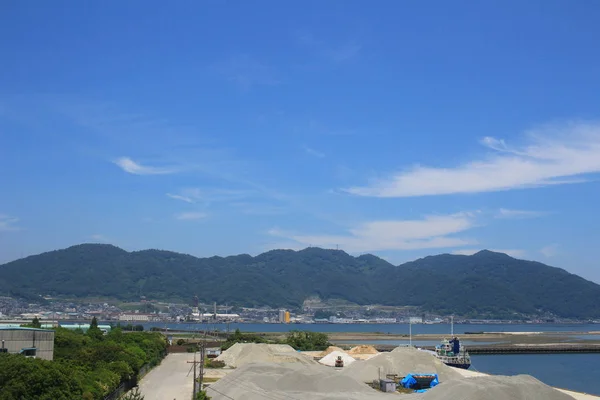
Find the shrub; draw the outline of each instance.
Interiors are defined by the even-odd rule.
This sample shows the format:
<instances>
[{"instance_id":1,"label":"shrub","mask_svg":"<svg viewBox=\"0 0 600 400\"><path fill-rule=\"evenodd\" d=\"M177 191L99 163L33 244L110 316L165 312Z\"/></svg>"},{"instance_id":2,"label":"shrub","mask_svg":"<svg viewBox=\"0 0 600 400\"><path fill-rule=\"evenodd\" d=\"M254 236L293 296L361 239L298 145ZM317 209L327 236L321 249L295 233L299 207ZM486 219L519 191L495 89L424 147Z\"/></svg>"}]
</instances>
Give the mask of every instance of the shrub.
<instances>
[{"instance_id":1,"label":"shrub","mask_svg":"<svg viewBox=\"0 0 600 400\"><path fill-rule=\"evenodd\" d=\"M206 368L224 368L225 366L225 362L219 360L211 359L207 359L206 363L205 364Z\"/></svg>"}]
</instances>

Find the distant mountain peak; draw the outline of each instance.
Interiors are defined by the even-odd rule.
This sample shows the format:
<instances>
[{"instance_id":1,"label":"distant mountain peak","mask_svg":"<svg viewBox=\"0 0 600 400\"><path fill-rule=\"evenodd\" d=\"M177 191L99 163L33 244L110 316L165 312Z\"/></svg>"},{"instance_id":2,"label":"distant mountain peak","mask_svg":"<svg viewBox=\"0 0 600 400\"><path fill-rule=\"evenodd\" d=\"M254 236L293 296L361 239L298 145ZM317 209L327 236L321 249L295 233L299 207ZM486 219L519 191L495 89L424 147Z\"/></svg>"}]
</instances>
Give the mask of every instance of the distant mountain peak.
<instances>
[{"instance_id":1,"label":"distant mountain peak","mask_svg":"<svg viewBox=\"0 0 600 400\"><path fill-rule=\"evenodd\" d=\"M503 257L514 258L507 254L502 252L494 251L486 249L483 249L472 255L472 256L476 257L489 256L494 256L498 257L499 256Z\"/></svg>"}]
</instances>

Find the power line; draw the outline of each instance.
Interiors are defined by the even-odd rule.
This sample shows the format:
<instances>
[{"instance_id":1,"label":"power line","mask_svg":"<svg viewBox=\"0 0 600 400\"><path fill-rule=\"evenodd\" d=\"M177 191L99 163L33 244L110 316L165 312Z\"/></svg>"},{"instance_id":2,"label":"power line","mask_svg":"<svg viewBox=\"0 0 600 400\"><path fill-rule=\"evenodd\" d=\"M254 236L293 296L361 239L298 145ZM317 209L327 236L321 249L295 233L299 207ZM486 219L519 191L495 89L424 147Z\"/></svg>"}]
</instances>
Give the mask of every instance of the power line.
<instances>
[{"instance_id":1,"label":"power line","mask_svg":"<svg viewBox=\"0 0 600 400\"><path fill-rule=\"evenodd\" d=\"M214 391L229 399L233 400L237 400L235 399L234 398L227 395L210 386L206 388L208 389L207 390L209 389Z\"/></svg>"}]
</instances>

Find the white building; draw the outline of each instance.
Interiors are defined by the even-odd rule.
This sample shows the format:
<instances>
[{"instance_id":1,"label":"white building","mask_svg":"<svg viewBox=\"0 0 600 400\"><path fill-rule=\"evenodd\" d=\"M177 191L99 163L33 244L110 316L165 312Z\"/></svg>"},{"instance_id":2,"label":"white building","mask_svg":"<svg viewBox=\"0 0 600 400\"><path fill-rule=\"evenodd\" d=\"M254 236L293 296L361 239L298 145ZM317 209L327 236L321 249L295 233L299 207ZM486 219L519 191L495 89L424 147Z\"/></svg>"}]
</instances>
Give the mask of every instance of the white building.
<instances>
[{"instance_id":1,"label":"white building","mask_svg":"<svg viewBox=\"0 0 600 400\"><path fill-rule=\"evenodd\" d=\"M146 322L154 320L154 316L153 314L133 313L126 313L124 314L120 314L119 317L119 321L131 321L142 322Z\"/></svg>"}]
</instances>

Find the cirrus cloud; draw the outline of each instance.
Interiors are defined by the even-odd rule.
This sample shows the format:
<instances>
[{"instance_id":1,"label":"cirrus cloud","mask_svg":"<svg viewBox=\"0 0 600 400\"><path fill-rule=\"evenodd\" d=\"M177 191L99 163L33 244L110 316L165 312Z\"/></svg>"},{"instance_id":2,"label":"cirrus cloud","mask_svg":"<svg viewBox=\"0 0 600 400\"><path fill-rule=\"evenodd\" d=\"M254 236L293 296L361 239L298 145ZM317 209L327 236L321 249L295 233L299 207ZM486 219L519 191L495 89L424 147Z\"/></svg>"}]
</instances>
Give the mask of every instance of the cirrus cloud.
<instances>
[{"instance_id":1,"label":"cirrus cloud","mask_svg":"<svg viewBox=\"0 0 600 400\"><path fill-rule=\"evenodd\" d=\"M120 167L122 170L131 174L140 175L152 175L171 174L177 172L177 169L173 167L160 167L146 166L141 164L134 161L128 157L122 157L113 161L113 163Z\"/></svg>"},{"instance_id":2,"label":"cirrus cloud","mask_svg":"<svg viewBox=\"0 0 600 400\"><path fill-rule=\"evenodd\" d=\"M0 214L0 231L17 231L21 229L15 225L19 222L19 218L14 217L2 214Z\"/></svg>"},{"instance_id":3,"label":"cirrus cloud","mask_svg":"<svg viewBox=\"0 0 600 400\"><path fill-rule=\"evenodd\" d=\"M380 197L405 197L467 193L489 192L582 182L584 175L600 172L600 123L579 123L558 127L549 127L527 133L528 144L521 147L511 147L504 140L488 137L482 139L481 144L494 153L489 156L480 158L455 167L440 168L419 166L400 172L366 186L357 186L344 189L348 193L361 196Z\"/></svg>"},{"instance_id":4,"label":"cirrus cloud","mask_svg":"<svg viewBox=\"0 0 600 400\"><path fill-rule=\"evenodd\" d=\"M457 214L427 216L420 220L382 220L366 222L348 230L344 235L327 235L317 234L313 235L293 233L275 228L268 231L270 235L284 238L305 246L316 246L328 248L334 248L338 246L343 249L350 252L358 252L392 250L407 250L454 247L477 244L474 240L456 237L451 235L463 232L476 226L476 217L478 213L468 212L455 213Z\"/></svg>"}]
</instances>

